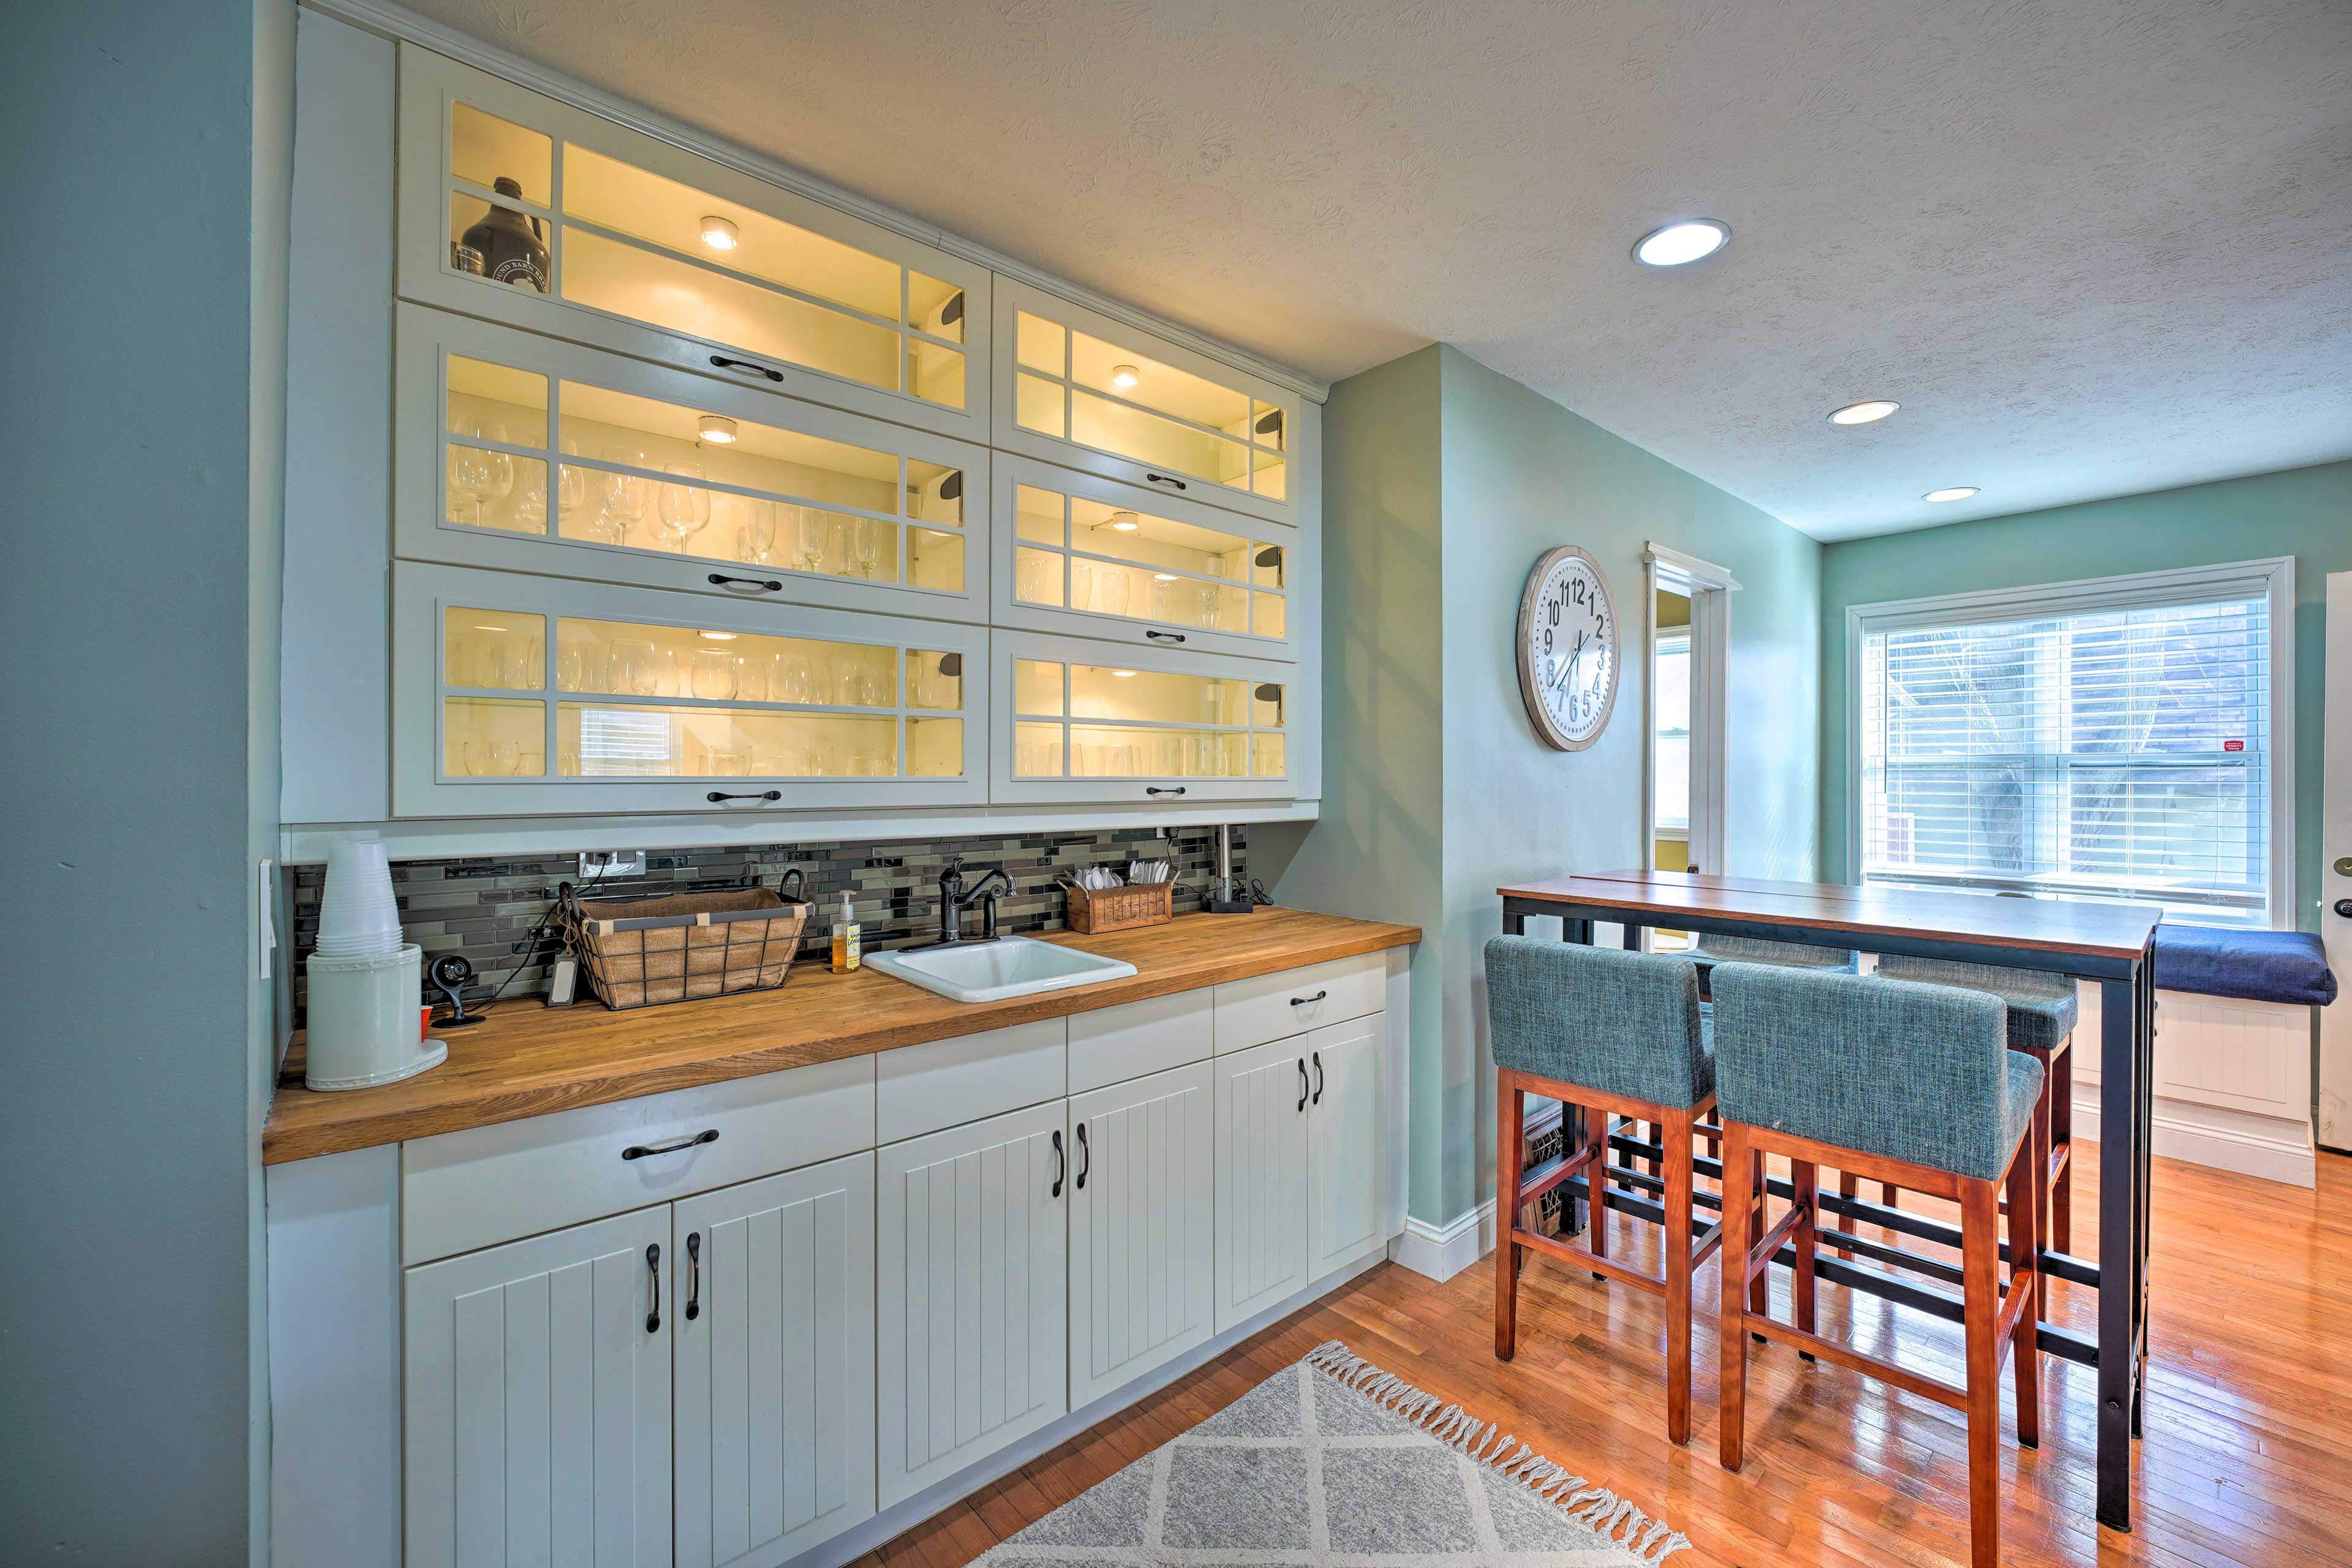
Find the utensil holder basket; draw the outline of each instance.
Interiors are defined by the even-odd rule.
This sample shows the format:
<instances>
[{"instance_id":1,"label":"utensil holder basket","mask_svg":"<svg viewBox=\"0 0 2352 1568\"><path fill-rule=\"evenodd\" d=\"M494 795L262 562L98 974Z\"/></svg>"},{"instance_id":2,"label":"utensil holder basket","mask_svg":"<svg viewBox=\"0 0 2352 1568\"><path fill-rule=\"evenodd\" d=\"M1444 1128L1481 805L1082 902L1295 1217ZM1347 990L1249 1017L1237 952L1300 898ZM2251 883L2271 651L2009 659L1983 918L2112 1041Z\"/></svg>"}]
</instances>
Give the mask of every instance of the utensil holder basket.
<instances>
[{"instance_id":1,"label":"utensil holder basket","mask_svg":"<svg viewBox=\"0 0 2352 1568\"><path fill-rule=\"evenodd\" d=\"M1066 921L1070 929L1084 933L1097 934L1163 924L1172 920L1173 882L1130 884L1100 889L1066 887Z\"/></svg>"},{"instance_id":2,"label":"utensil holder basket","mask_svg":"<svg viewBox=\"0 0 2352 1568\"><path fill-rule=\"evenodd\" d=\"M814 905L787 899L780 889L759 886L668 895L582 899L567 886L562 895L562 925L593 991L610 1009L622 1010L781 986L785 983ZM796 869L786 876L788 887L800 878Z\"/></svg>"}]
</instances>

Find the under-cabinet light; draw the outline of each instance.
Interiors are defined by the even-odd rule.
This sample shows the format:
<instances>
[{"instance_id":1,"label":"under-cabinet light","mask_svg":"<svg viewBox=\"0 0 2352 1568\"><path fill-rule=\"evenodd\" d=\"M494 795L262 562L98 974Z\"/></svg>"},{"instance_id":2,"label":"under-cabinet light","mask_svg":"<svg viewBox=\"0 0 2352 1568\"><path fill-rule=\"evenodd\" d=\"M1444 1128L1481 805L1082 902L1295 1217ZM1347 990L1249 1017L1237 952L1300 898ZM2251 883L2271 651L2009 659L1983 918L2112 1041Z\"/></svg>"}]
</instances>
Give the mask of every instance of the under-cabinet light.
<instances>
[{"instance_id":1,"label":"under-cabinet light","mask_svg":"<svg viewBox=\"0 0 2352 1568\"><path fill-rule=\"evenodd\" d=\"M717 250L730 251L740 245L740 233L737 224L727 218L714 215L703 216L700 220L700 237L706 245Z\"/></svg>"},{"instance_id":2,"label":"under-cabinet light","mask_svg":"<svg viewBox=\"0 0 2352 1568\"><path fill-rule=\"evenodd\" d=\"M1122 390L1131 389L1139 383L1139 373L1137 367L1130 363L1119 363L1113 366L1111 376L1112 384Z\"/></svg>"},{"instance_id":3,"label":"under-cabinet light","mask_svg":"<svg viewBox=\"0 0 2352 1568\"><path fill-rule=\"evenodd\" d=\"M701 638L716 641L736 640L739 634L719 631L704 630L698 633Z\"/></svg>"},{"instance_id":4,"label":"under-cabinet light","mask_svg":"<svg viewBox=\"0 0 2352 1568\"><path fill-rule=\"evenodd\" d=\"M731 418L706 415L698 417L698 434L703 441L717 445L733 445L738 439L738 423Z\"/></svg>"}]
</instances>

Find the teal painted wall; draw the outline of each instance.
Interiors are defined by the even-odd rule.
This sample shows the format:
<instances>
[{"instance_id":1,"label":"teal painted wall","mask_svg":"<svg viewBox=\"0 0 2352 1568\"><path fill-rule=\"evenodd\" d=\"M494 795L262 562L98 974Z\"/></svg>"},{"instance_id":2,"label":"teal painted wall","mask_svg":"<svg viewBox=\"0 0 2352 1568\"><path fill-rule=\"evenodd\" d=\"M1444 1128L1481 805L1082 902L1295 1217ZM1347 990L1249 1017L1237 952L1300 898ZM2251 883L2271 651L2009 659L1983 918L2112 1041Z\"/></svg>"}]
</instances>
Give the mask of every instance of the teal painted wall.
<instances>
[{"instance_id":1,"label":"teal painted wall","mask_svg":"<svg viewBox=\"0 0 2352 1568\"><path fill-rule=\"evenodd\" d=\"M1846 611L1851 605L2284 555L2296 558L2294 766L2298 925L2315 930L2319 879L2326 574L2352 569L2352 463L2338 463L1833 544L1824 551L1822 570L1821 689L1823 698L1821 800L1823 874L1835 880L1847 877Z\"/></svg>"},{"instance_id":2,"label":"teal painted wall","mask_svg":"<svg viewBox=\"0 0 2352 1568\"><path fill-rule=\"evenodd\" d=\"M1251 856L1281 901L1420 923L1426 934L1413 967L1411 1215L1444 1227L1492 1194L1493 1077L1485 1035L1482 944L1500 929L1495 889L1503 880L1642 863L1643 689L1647 661L1630 658L1604 738L1584 752L1559 753L1535 738L1519 697L1511 639L1526 574L1543 549L1575 542L1596 554L1628 626L1643 625L1643 546L1650 540L1724 564L1743 585L1732 605L1729 845L1732 868L1759 875L1811 876L1817 820L1818 546L1811 540L1442 344L1338 384L1326 412L1326 780L1321 819L1309 826L1253 829Z\"/></svg>"}]
</instances>

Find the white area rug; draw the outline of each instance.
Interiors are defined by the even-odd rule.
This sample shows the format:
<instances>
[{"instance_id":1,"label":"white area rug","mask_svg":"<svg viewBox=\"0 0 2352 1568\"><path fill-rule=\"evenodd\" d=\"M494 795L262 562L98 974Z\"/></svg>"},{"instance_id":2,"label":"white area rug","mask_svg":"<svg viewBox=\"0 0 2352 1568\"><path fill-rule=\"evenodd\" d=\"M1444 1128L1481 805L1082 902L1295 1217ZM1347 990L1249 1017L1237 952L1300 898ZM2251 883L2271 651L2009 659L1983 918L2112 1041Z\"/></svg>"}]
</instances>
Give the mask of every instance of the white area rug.
<instances>
[{"instance_id":1,"label":"white area rug","mask_svg":"<svg viewBox=\"0 0 2352 1568\"><path fill-rule=\"evenodd\" d=\"M977 1560L990 1568L1444 1568L1496 1563L1503 1568L1641 1568L1690 1544L1683 1535L1532 1451L1514 1437L1380 1371L1332 1340L1213 1416L1112 1476Z\"/></svg>"}]
</instances>

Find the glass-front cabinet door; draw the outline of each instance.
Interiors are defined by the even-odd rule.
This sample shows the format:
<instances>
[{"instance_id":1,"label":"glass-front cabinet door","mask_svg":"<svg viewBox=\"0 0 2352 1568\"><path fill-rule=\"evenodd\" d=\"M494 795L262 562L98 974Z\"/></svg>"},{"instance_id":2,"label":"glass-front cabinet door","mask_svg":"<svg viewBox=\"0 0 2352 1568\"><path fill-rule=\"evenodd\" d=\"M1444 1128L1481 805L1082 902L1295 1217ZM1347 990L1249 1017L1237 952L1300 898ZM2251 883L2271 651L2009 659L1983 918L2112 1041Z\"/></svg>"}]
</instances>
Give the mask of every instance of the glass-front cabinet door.
<instances>
[{"instance_id":1,"label":"glass-front cabinet door","mask_svg":"<svg viewBox=\"0 0 2352 1568\"><path fill-rule=\"evenodd\" d=\"M995 279L997 339L1013 351L998 354L995 379L995 443L999 447L1068 465L1169 496L1202 501L1276 521L1297 523L1299 510L1290 446L1299 423L1297 394L1004 277Z\"/></svg>"},{"instance_id":2,"label":"glass-front cabinet door","mask_svg":"<svg viewBox=\"0 0 2352 1568\"><path fill-rule=\"evenodd\" d=\"M987 451L950 438L806 403L720 386L686 374L422 306L399 306L395 446L395 552L401 556L724 595L976 621L987 619Z\"/></svg>"},{"instance_id":3,"label":"glass-front cabinet door","mask_svg":"<svg viewBox=\"0 0 2352 1568\"><path fill-rule=\"evenodd\" d=\"M974 440L986 440L991 276L985 268L572 107L405 44L401 50L399 291L405 297L499 320L762 389L782 391Z\"/></svg>"},{"instance_id":4,"label":"glass-front cabinet door","mask_svg":"<svg viewBox=\"0 0 2352 1568\"><path fill-rule=\"evenodd\" d=\"M1107 638L1119 643L1296 661L1291 611L1300 562L1297 529L1161 496L1030 458L997 455L992 515L1008 521L997 531L993 576L996 625Z\"/></svg>"},{"instance_id":5,"label":"glass-front cabinet door","mask_svg":"<svg viewBox=\"0 0 2352 1568\"><path fill-rule=\"evenodd\" d=\"M1289 672L1255 659L1149 648L1126 653L1087 639L1001 632L995 634L992 699L997 717L992 799L1006 803L1104 802L1183 804L1206 800L1286 800L1295 796L1287 752Z\"/></svg>"},{"instance_id":6,"label":"glass-front cabinet door","mask_svg":"<svg viewBox=\"0 0 2352 1568\"><path fill-rule=\"evenodd\" d=\"M986 799L986 632L974 626L798 607L755 609L647 590L403 562L394 567L394 815L489 816L624 811L759 811L980 804Z\"/></svg>"}]
</instances>

